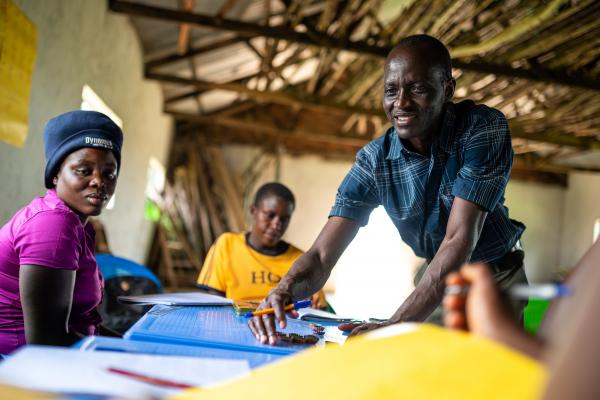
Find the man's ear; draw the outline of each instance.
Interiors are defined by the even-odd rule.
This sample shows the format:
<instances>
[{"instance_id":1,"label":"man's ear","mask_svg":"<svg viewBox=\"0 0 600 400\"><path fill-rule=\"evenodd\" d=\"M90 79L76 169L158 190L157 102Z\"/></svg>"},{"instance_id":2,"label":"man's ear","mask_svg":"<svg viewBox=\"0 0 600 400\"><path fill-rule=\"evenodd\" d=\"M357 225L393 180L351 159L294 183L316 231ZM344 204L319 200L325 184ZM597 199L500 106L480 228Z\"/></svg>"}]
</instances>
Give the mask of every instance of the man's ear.
<instances>
[{"instance_id":1,"label":"man's ear","mask_svg":"<svg viewBox=\"0 0 600 400\"><path fill-rule=\"evenodd\" d=\"M451 78L445 81L445 99L446 101L450 101L453 97L455 90L456 86L456 82L454 78Z\"/></svg>"}]
</instances>

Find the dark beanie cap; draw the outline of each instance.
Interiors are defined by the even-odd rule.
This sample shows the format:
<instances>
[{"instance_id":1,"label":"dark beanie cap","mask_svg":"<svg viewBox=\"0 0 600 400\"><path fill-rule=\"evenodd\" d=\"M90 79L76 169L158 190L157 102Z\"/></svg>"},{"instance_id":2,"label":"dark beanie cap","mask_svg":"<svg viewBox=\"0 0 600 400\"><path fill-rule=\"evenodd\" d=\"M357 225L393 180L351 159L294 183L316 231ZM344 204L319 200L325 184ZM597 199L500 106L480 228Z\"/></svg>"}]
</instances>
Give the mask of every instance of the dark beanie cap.
<instances>
[{"instance_id":1,"label":"dark beanie cap","mask_svg":"<svg viewBox=\"0 0 600 400\"><path fill-rule=\"evenodd\" d=\"M46 188L53 188L53 179L56 175L64 159L71 153L82 148L98 148L111 150L116 158L118 168L121 168L121 151L123 139L123 134L120 128L107 116L99 112L77 110L62 114L49 120L44 131L44 137L46 164L44 177Z\"/></svg>"}]
</instances>

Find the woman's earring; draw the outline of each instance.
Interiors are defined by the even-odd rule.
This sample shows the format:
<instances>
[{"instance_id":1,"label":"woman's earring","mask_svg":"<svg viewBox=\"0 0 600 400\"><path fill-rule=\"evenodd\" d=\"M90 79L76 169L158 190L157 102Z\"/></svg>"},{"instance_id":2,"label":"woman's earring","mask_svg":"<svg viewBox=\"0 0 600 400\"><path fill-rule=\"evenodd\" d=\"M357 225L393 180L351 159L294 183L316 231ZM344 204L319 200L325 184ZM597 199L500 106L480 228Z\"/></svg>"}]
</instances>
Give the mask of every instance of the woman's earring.
<instances>
[{"instance_id":1,"label":"woman's earring","mask_svg":"<svg viewBox=\"0 0 600 400\"><path fill-rule=\"evenodd\" d=\"M58 179L59 178L55 177L53 179L53 183L55 186L58 182Z\"/></svg>"}]
</instances>

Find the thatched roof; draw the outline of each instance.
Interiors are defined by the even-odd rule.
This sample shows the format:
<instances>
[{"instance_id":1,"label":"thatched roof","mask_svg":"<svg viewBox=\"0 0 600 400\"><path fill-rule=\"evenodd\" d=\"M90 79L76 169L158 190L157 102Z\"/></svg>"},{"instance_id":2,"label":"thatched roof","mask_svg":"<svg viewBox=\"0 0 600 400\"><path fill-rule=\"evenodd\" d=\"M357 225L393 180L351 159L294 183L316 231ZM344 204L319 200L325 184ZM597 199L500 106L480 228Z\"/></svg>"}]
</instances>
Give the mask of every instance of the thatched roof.
<instances>
[{"instance_id":1,"label":"thatched roof","mask_svg":"<svg viewBox=\"0 0 600 400\"><path fill-rule=\"evenodd\" d=\"M328 156L353 157L357 149L382 132L387 123L381 108L383 57L400 38L415 33L426 33L439 38L451 49L457 82L456 99L470 98L500 109L509 119L516 155L513 177L563 184L570 169L600 171L600 4L595 0L568 1L486 0L347 0L184 0L179 2L165 0L111 1L108 6L114 11L131 15L145 48L147 78L161 82L165 93L165 110L177 118L179 141L202 136L210 142L251 143L296 153L319 153Z\"/></svg>"}]
</instances>

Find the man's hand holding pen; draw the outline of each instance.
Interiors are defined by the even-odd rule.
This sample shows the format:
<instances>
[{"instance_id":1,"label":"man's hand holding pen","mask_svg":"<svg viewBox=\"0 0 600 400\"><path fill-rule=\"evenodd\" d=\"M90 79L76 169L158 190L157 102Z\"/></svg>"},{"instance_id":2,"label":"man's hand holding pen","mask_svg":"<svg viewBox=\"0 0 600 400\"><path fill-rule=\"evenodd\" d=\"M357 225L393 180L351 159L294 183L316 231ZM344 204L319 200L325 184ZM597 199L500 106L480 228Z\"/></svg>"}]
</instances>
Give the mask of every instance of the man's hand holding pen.
<instances>
[{"instance_id":1,"label":"man's hand holding pen","mask_svg":"<svg viewBox=\"0 0 600 400\"><path fill-rule=\"evenodd\" d=\"M275 324L275 320L279 321L279 327L283 330L286 326L286 314L285 307L289 304L293 303L293 299L290 293L278 286L270 292L264 300L258 305L257 311L263 310L271 307L274 311L271 313L253 317L248 323L250 329L258 341L264 344L268 342L271 346L277 344L278 338ZM293 309L288 311L290 317L297 318L299 313Z\"/></svg>"}]
</instances>

